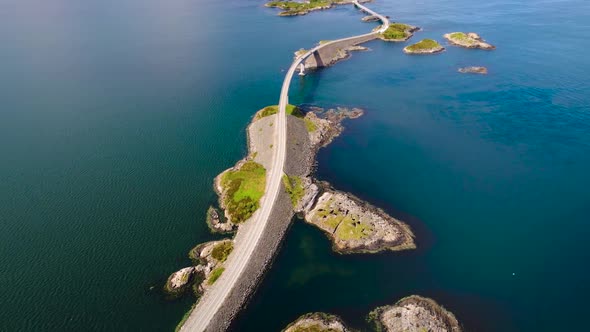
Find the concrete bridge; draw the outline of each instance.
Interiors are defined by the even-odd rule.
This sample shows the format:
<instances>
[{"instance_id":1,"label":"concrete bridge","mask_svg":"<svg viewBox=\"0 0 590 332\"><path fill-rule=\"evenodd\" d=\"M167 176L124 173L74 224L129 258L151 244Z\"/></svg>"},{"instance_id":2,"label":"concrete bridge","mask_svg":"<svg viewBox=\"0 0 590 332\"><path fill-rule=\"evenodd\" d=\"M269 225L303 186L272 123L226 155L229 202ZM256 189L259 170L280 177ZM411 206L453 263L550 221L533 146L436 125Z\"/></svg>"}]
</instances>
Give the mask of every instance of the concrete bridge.
<instances>
[{"instance_id":1,"label":"concrete bridge","mask_svg":"<svg viewBox=\"0 0 590 332\"><path fill-rule=\"evenodd\" d=\"M258 259L255 254L257 247L269 237L273 235L275 224L282 218L290 218L274 204L285 195L281 189L282 183L283 169L285 164L287 144L286 107L288 103L288 93L293 76L298 67L303 73L305 69L305 60L314 59L318 68L329 64L322 62L339 49L358 44L374 39L389 26L388 18L371 10L354 0L352 4L364 12L377 16L382 23L380 28L370 33L336 40L321 44L308 51L295 59L287 73L282 86L279 103L279 110L276 122L274 139L276 148L272 165L267 171L267 177L265 193L260 202L260 207L248 221L241 225L235 238L234 249L225 262L225 271L210 289L204 294L181 327L181 331L219 331L227 329L233 316L238 312L255 288L257 278L262 277L262 273L270 263L270 259ZM274 248L278 247L279 238L274 242Z\"/></svg>"}]
</instances>

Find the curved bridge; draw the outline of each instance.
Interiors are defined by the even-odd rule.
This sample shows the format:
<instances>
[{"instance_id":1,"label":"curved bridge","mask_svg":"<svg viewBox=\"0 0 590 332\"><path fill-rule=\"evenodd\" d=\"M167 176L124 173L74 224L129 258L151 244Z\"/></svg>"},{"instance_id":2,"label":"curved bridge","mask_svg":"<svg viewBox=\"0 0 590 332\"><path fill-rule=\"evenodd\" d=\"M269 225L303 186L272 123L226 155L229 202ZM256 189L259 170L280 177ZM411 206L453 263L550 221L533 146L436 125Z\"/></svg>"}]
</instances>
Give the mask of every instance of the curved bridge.
<instances>
[{"instance_id":1,"label":"curved bridge","mask_svg":"<svg viewBox=\"0 0 590 332\"><path fill-rule=\"evenodd\" d=\"M286 121L286 107L288 103L288 94L291 81L296 70L308 57L328 47L333 47L338 43L354 40L356 44L376 38L378 34L383 32L389 27L389 20L384 16L379 14L360 4L357 0L353 0L352 4L366 13L378 17L382 24L380 28L370 33L336 40L321 44L295 59L287 73L281 89L275 135L276 148L272 166L267 173L267 182L264 195L261 200L260 207L248 221L241 226L235 238L234 250L229 256L225 264L225 271L210 289L204 294L190 314L188 318L182 326L180 331L206 331L214 317L222 308L232 289L243 275L246 268L263 234L276 201L281 188L284 164L285 164L287 139L286 134L287 130ZM363 40L364 36L369 39Z\"/></svg>"}]
</instances>

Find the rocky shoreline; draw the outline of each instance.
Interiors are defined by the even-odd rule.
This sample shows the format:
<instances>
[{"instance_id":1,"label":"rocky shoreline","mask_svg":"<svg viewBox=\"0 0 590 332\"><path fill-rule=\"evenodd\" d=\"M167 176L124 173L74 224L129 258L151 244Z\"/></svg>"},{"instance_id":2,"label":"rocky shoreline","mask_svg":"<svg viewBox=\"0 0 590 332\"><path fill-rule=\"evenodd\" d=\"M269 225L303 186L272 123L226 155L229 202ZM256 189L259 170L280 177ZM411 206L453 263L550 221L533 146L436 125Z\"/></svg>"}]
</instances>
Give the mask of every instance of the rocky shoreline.
<instances>
[{"instance_id":1,"label":"rocky shoreline","mask_svg":"<svg viewBox=\"0 0 590 332\"><path fill-rule=\"evenodd\" d=\"M416 295L412 295L402 299L393 305L378 307L369 314L367 320L371 323L374 331L383 332L399 332L418 331L441 332L462 332L461 326L453 314L437 303L434 300ZM339 332L352 332L353 330L345 324L343 320L337 316L319 312L304 315L300 317L286 327L282 332L302 332L306 331Z\"/></svg>"}]
</instances>

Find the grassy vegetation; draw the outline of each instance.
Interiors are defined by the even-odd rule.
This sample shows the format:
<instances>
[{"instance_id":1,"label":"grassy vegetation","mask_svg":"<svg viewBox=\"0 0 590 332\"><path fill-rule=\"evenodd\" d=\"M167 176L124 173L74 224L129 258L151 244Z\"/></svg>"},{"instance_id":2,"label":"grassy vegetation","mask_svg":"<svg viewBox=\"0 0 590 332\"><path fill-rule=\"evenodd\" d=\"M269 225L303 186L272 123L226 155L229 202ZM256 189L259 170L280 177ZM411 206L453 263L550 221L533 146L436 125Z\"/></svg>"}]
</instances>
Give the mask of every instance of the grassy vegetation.
<instances>
[{"instance_id":1,"label":"grassy vegetation","mask_svg":"<svg viewBox=\"0 0 590 332\"><path fill-rule=\"evenodd\" d=\"M438 48L442 46L436 41L431 39L425 39L415 44L408 46L406 49L410 51L415 51L428 50Z\"/></svg>"},{"instance_id":2,"label":"grassy vegetation","mask_svg":"<svg viewBox=\"0 0 590 332\"><path fill-rule=\"evenodd\" d=\"M307 118L304 118L305 125L308 132L312 132L318 129L315 123L311 120Z\"/></svg>"},{"instance_id":3,"label":"grassy vegetation","mask_svg":"<svg viewBox=\"0 0 590 332\"><path fill-rule=\"evenodd\" d=\"M259 207L259 199L263 196L266 182L266 171L263 166L253 161L247 161L237 170L232 170L223 174L221 180L221 184L224 189L224 204L230 217L232 222L239 223L248 219Z\"/></svg>"},{"instance_id":4,"label":"grassy vegetation","mask_svg":"<svg viewBox=\"0 0 590 332\"><path fill-rule=\"evenodd\" d=\"M218 244L212 249L211 256L215 259L220 262L224 262L232 251L233 249L233 242L231 241L225 241Z\"/></svg>"},{"instance_id":5,"label":"grassy vegetation","mask_svg":"<svg viewBox=\"0 0 590 332\"><path fill-rule=\"evenodd\" d=\"M210 275L208 281L207 280L208 285L211 285L216 282L217 279L221 276L225 269L224 267L218 267L213 270Z\"/></svg>"},{"instance_id":6,"label":"grassy vegetation","mask_svg":"<svg viewBox=\"0 0 590 332\"><path fill-rule=\"evenodd\" d=\"M477 43L475 42L477 41L470 37L466 34L462 32L457 32L450 34L450 38L456 41L466 44L471 45Z\"/></svg>"},{"instance_id":7,"label":"grassy vegetation","mask_svg":"<svg viewBox=\"0 0 590 332\"><path fill-rule=\"evenodd\" d=\"M352 215L348 215L343 218L339 225L335 234L337 238L344 240L350 240L361 239L365 238L370 235L373 231L370 225L367 224L360 221L358 216Z\"/></svg>"},{"instance_id":8,"label":"grassy vegetation","mask_svg":"<svg viewBox=\"0 0 590 332\"><path fill-rule=\"evenodd\" d=\"M408 37L409 35L409 31L411 28L410 26L402 23L392 23L388 28L388 29L383 32L382 36L386 39L396 40L397 39L404 39Z\"/></svg>"},{"instance_id":9,"label":"grassy vegetation","mask_svg":"<svg viewBox=\"0 0 590 332\"><path fill-rule=\"evenodd\" d=\"M278 113L278 105L271 105L273 106L268 106L263 109L256 114L255 120ZM288 115L292 115L299 118L303 118L304 117L304 113L297 107L291 104L287 104L286 108L286 112Z\"/></svg>"},{"instance_id":10,"label":"grassy vegetation","mask_svg":"<svg viewBox=\"0 0 590 332\"><path fill-rule=\"evenodd\" d=\"M293 206L296 206L303 196L304 194L304 189L302 183L302 179L297 176L293 176L283 175L283 183L287 191L290 196L291 200Z\"/></svg>"},{"instance_id":11,"label":"grassy vegetation","mask_svg":"<svg viewBox=\"0 0 590 332\"><path fill-rule=\"evenodd\" d=\"M285 11L280 14L285 15L302 13L306 13L307 11L322 7L331 6L334 1L328 0L311 0L308 2L284 1L272 1L266 4L267 7L274 7L279 8Z\"/></svg>"}]
</instances>

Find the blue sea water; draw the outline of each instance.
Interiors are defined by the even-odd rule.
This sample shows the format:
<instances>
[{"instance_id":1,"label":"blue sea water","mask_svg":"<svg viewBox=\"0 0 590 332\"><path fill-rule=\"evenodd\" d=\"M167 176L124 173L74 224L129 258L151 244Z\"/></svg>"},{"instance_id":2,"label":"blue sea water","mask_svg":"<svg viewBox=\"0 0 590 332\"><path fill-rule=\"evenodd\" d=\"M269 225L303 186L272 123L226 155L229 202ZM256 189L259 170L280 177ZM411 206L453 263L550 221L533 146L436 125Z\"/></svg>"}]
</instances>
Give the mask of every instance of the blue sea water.
<instances>
[{"instance_id":1,"label":"blue sea water","mask_svg":"<svg viewBox=\"0 0 590 332\"><path fill-rule=\"evenodd\" d=\"M356 327L364 327L364 316L372 309L413 293L431 297L455 313L468 331L545 331L584 330L588 285L590 188L590 58L583 52L590 47L590 3L582 0L398 1L380 0L368 5L395 20L423 27L410 41L431 37L442 42L442 33L473 30L498 47L494 52L448 47L445 53L429 56L404 56L403 44L369 42L370 52L357 53L339 65L295 79L290 102L363 107L367 115L346 123L346 132L319 155L318 176L407 220L416 232L419 249L413 252L344 256L332 253L328 240L319 231L296 220L266 279L232 329L242 331L277 331L306 311L323 311L338 314ZM282 78L295 50L323 40L364 33L375 25L360 22L361 14L348 6L294 18L281 18L255 0L173 0L75 1L5 0L0 2L0 167L0 330L171 330L191 304L190 297L173 303L165 301L158 290L169 273L190 263L185 254L195 244L212 238L204 222L204 210L216 199L210 185L213 177L245 154L245 127L255 110L277 102ZM457 67L486 65L488 76L458 74Z\"/></svg>"}]
</instances>

